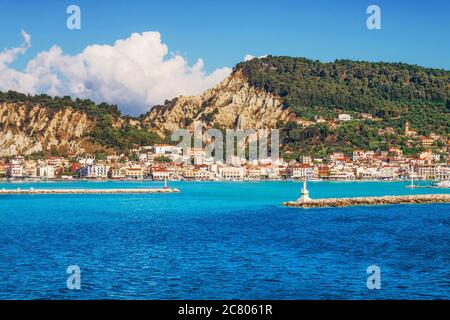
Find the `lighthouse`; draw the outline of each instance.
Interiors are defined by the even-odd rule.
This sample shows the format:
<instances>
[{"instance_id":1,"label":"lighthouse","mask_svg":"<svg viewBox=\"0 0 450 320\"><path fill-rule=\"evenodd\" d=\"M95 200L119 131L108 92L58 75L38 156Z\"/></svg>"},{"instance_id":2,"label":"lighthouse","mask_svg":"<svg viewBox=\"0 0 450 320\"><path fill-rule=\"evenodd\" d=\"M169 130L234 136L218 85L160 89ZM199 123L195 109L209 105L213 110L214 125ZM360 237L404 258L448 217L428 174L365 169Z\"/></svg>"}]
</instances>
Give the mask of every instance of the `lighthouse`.
<instances>
[{"instance_id":1,"label":"lighthouse","mask_svg":"<svg viewBox=\"0 0 450 320\"><path fill-rule=\"evenodd\" d=\"M311 199L309 196L309 190L307 188L307 182L306 178L303 182L303 188L301 190L301 196L298 200L298 202L303 202L310 201Z\"/></svg>"}]
</instances>

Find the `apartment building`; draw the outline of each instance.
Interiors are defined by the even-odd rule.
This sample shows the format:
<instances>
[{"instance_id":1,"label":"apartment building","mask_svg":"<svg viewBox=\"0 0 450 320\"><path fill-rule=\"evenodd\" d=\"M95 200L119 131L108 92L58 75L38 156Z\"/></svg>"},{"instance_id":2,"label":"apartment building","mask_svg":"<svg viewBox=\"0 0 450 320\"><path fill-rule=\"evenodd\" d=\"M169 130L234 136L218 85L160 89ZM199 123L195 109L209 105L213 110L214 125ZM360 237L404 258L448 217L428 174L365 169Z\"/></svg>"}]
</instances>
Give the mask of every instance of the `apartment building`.
<instances>
[{"instance_id":1,"label":"apartment building","mask_svg":"<svg viewBox=\"0 0 450 320\"><path fill-rule=\"evenodd\" d=\"M221 179L228 180L243 180L245 176L245 168L241 167L222 167L220 168L219 169L219 176Z\"/></svg>"}]
</instances>

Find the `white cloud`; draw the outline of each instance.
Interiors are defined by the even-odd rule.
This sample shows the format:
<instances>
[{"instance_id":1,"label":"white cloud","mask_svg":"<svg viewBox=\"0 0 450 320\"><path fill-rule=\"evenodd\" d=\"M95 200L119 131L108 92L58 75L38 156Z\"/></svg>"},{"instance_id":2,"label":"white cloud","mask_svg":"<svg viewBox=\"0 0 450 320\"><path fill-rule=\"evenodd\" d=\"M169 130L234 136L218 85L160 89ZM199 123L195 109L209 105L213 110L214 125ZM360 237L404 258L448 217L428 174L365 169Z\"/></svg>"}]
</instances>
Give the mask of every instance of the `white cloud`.
<instances>
[{"instance_id":1,"label":"white cloud","mask_svg":"<svg viewBox=\"0 0 450 320\"><path fill-rule=\"evenodd\" d=\"M18 55L25 53L27 49L31 46L31 38L29 34L28 34L23 30L22 29L21 34L23 42L20 46L15 48L5 49L1 52L0 53L0 70L2 70L7 67L6 66L14 61Z\"/></svg>"},{"instance_id":2,"label":"white cloud","mask_svg":"<svg viewBox=\"0 0 450 320\"><path fill-rule=\"evenodd\" d=\"M29 48L31 45L31 37L27 32L22 29L21 31L21 35L23 40L23 45L27 48Z\"/></svg>"},{"instance_id":3,"label":"white cloud","mask_svg":"<svg viewBox=\"0 0 450 320\"><path fill-rule=\"evenodd\" d=\"M231 68L220 68L211 73L205 72L203 60L199 59L192 67L180 54L169 54L169 49L161 40L159 32L133 33L129 38L118 40L112 45L92 45L87 47L80 53L76 55L66 55L60 47L55 45L47 51L42 52L29 61L25 69L21 71L13 69L9 66L19 54L23 54L31 44L31 37L24 31L22 32L23 44L19 47L0 52L0 90L14 90L30 94L45 93L52 95L69 95L74 97L87 98L100 102L117 103L125 113L138 114L147 111L149 106L161 103L165 100L180 95L188 95L199 94L204 90L215 85L231 73Z\"/></svg>"},{"instance_id":4,"label":"white cloud","mask_svg":"<svg viewBox=\"0 0 450 320\"><path fill-rule=\"evenodd\" d=\"M257 57L250 54L246 54L244 57L244 61L249 61L255 58L259 58L258 59L262 58L266 58L267 56L268 55L264 55Z\"/></svg>"}]
</instances>

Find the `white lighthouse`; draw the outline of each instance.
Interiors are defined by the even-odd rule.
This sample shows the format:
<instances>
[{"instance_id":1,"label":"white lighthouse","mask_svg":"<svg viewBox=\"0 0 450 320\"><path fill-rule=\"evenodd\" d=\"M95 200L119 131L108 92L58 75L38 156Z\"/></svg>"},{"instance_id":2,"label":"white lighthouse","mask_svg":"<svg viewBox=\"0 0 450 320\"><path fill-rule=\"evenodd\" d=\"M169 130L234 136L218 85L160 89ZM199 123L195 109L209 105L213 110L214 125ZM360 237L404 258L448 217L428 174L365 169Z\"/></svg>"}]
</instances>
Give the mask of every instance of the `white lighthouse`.
<instances>
[{"instance_id":1,"label":"white lighthouse","mask_svg":"<svg viewBox=\"0 0 450 320\"><path fill-rule=\"evenodd\" d=\"M301 190L301 196L298 200L298 202L303 202L310 201L311 199L309 196L309 190L307 188L307 180L305 179L303 183L303 188Z\"/></svg>"}]
</instances>

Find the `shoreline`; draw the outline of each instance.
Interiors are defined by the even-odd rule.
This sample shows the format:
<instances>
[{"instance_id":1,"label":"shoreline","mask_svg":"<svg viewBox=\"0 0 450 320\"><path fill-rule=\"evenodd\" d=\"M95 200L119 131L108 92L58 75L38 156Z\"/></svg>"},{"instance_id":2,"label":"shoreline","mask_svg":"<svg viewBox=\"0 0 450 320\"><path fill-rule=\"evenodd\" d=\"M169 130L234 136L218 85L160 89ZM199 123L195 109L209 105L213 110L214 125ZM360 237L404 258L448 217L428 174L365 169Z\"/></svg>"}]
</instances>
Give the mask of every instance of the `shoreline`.
<instances>
[{"instance_id":1,"label":"shoreline","mask_svg":"<svg viewBox=\"0 0 450 320\"><path fill-rule=\"evenodd\" d=\"M171 188L166 189L160 188L143 188L135 189L129 188L131 189L13 189L6 189L0 190L0 195L34 195L32 194L41 195L68 194L146 194L169 193L177 193L181 191L179 189Z\"/></svg>"},{"instance_id":2,"label":"shoreline","mask_svg":"<svg viewBox=\"0 0 450 320\"><path fill-rule=\"evenodd\" d=\"M421 194L417 195L386 196L370 197L340 198L332 198L312 199L304 201L294 201L284 202L282 206L297 208L313 208L336 207L363 206L385 205L408 204L420 204L443 203L450 203L450 194Z\"/></svg>"},{"instance_id":3,"label":"shoreline","mask_svg":"<svg viewBox=\"0 0 450 320\"><path fill-rule=\"evenodd\" d=\"M48 182L117 182L164 182L164 180L140 179L81 179L77 178L71 179L16 179L0 178L0 183L11 183ZM169 179L168 182L238 182L304 182L300 179L254 179L232 180L225 179L223 180L205 180L183 179ZM321 180L308 180L308 183L319 183L323 182L332 183L334 182L339 183L370 182L410 182L410 180L404 179L387 180L365 179L359 179L349 180L345 179L341 180L333 179L323 179ZM432 180L418 179L417 182L427 182L431 183L438 180Z\"/></svg>"}]
</instances>

